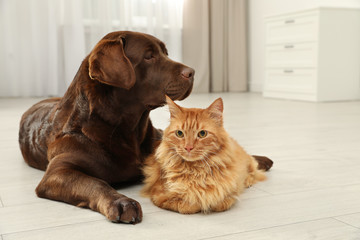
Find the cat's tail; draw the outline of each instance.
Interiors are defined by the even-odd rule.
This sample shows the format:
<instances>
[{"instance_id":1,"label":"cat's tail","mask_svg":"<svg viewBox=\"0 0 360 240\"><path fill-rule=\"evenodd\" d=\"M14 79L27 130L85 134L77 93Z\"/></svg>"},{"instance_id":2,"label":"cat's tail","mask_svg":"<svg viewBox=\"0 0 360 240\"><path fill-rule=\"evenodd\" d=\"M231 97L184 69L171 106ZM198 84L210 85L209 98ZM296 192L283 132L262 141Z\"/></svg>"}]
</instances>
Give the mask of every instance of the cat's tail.
<instances>
[{"instance_id":1,"label":"cat's tail","mask_svg":"<svg viewBox=\"0 0 360 240\"><path fill-rule=\"evenodd\" d=\"M258 163L258 169L260 170L269 171L270 169L273 165L273 161L267 157L263 156L252 155L254 156L252 156Z\"/></svg>"}]
</instances>

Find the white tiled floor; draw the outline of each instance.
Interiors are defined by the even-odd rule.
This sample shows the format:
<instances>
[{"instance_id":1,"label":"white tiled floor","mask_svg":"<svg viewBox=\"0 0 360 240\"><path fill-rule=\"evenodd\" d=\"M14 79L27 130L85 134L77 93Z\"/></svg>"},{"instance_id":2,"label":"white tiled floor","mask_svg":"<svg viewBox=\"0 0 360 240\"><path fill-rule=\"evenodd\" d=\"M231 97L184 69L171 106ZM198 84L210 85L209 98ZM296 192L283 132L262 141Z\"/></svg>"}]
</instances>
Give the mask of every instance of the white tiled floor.
<instances>
[{"instance_id":1,"label":"white tiled floor","mask_svg":"<svg viewBox=\"0 0 360 240\"><path fill-rule=\"evenodd\" d=\"M42 177L43 172L30 168L24 163L17 143L18 125L22 113L40 99L0 99L0 228L1 240L38 239L201 239L264 239L268 240L287 239L318 239L331 240L360 239L360 102L314 103L266 99L257 94L194 94L179 104L190 107L207 107L216 97L223 96L225 107L225 126L228 131L250 153L269 156L274 160L274 167L268 174L268 181L258 184L244 192L235 206L227 212L211 214L182 215L157 208L147 199L139 196L140 185L118 190L130 197L137 199L142 205L144 214L143 222L137 225L113 224L97 213L62 203L37 198L34 192L35 187ZM151 116L156 127L165 128L168 123L168 111L163 107L152 112Z\"/></svg>"}]
</instances>

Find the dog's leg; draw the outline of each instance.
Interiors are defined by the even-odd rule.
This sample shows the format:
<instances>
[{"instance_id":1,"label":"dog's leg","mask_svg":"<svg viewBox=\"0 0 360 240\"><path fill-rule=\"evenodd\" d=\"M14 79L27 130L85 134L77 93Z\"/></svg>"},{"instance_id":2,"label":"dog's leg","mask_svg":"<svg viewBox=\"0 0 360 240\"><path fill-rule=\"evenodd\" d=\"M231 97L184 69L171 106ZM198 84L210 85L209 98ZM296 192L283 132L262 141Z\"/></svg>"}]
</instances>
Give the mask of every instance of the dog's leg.
<instances>
[{"instance_id":1,"label":"dog's leg","mask_svg":"<svg viewBox=\"0 0 360 240\"><path fill-rule=\"evenodd\" d=\"M264 156L260 156L254 155L253 156L258 163L258 169L268 171L272 167L273 163L274 162L270 159Z\"/></svg>"},{"instance_id":2,"label":"dog's leg","mask_svg":"<svg viewBox=\"0 0 360 240\"><path fill-rule=\"evenodd\" d=\"M107 183L99 179L89 176L82 172L76 169L76 167L69 163L64 163L64 161L58 161L54 160L50 162L43 178L36 189L37 195L42 198L46 198L66 202L81 207L86 207L99 212L106 216L110 221L115 222L133 223L134 224L141 222L142 218L142 212L140 204L136 201L120 194Z\"/></svg>"}]
</instances>

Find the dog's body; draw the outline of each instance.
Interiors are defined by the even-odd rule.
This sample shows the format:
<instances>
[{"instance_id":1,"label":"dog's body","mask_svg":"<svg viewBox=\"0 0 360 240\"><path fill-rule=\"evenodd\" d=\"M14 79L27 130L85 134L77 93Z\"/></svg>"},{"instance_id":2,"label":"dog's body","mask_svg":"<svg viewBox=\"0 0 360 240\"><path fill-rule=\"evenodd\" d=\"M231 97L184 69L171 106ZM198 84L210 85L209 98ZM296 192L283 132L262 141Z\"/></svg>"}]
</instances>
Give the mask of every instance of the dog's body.
<instances>
[{"instance_id":1,"label":"dog's body","mask_svg":"<svg viewBox=\"0 0 360 240\"><path fill-rule=\"evenodd\" d=\"M161 41L149 35L131 32L114 32L105 36L95 47L82 63L72 83L63 97L44 100L36 104L24 113L20 124L19 139L20 147L25 160L30 166L47 171L36 189L36 193L40 197L63 201L78 206L90 208L103 214L111 221L134 223L140 222L142 218L141 207L139 203L117 192L110 184L139 179L141 175L141 168L144 158L150 154L160 142L162 133L153 127L149 117L150 110L165 104L165 94L174 100L182 100L190 94L193 83L194 70L180 63L175 62L168 58L165 46Z\"/></svg>"},{"instance_id":2,"label":"dog's body","mask_svg":"<svg viewBox=\"0 0 360 240\"><path fill-rule=\"evenodd\" d=\"M161 132L153 128L149 116L150 110L165 104L165 93L176 99L182 99L189 95L192 87L194 70L169 59L164 44L152 36L130 32L113 32L104 37L84 61L64 97L45 100L34 105L23 115L20 126L19 138L20 146L25 160L30 166L47 171L36 190L37 196L67 202L74 205L88 207L105 215L113 222L140 222L142 217L141 207L137 202L118 193L109 184L138 179L141 175L140 167L145 157L152 152L161 139Z\"/></svg>"}]
</instances>

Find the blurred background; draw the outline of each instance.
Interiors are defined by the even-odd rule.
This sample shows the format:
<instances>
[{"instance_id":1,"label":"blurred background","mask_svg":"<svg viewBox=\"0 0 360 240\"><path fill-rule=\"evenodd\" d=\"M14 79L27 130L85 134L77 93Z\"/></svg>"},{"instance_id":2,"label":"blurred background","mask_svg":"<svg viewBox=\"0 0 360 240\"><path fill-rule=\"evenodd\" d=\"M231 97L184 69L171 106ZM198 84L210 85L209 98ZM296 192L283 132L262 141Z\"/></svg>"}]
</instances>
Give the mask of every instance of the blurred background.
<instances>
[{"instance_id":1,"label":"blurred background","mask_svg":"<svg viewBox=\"0 0 360 240\"><path fill-rule=\"evenodd\" d=\"M339 89L337 81L346 81L342 96L347 95L349 99L359 99L360 95L360 37L360 0L229 0L96 0L0 0L0 97L29 97L62 96L69 85L82 61L100 39L109 32L124 30L138 31L152 34L166 43L171 58L182 62L196 69L194 92L263 92L265 96L315 101L328 100L346 100L346 97L319 97L322 93L317 92L323 88L328 91ZM328 72L330 76L346 75L348 80L340 79L331 80L331 86L321 85L323 72L349 60L351 66L339 67L337 73ZM339 41L335 42L323 41L323 34L328 40L338 36ZM344 56L336 56L344 47L348 53ZM326 61L331 57L338 58L339 63ZM319 49L329 52L336 49L331 55L323 54ZM339 23L340 32L331 29ZM348 30L345 34L341 32L344 24ZM298 36L304 33L309 35L307 39ZM292 65L286 64L295 59L299 60ZM271 42L274 35L278 41ZM315 97L307 98L310 92ZM307 25L307 18L312 23ZM352 39L351 44L345 39ZM348 14L353 16L347 19Z\"/></svg>"}]
</instances>

